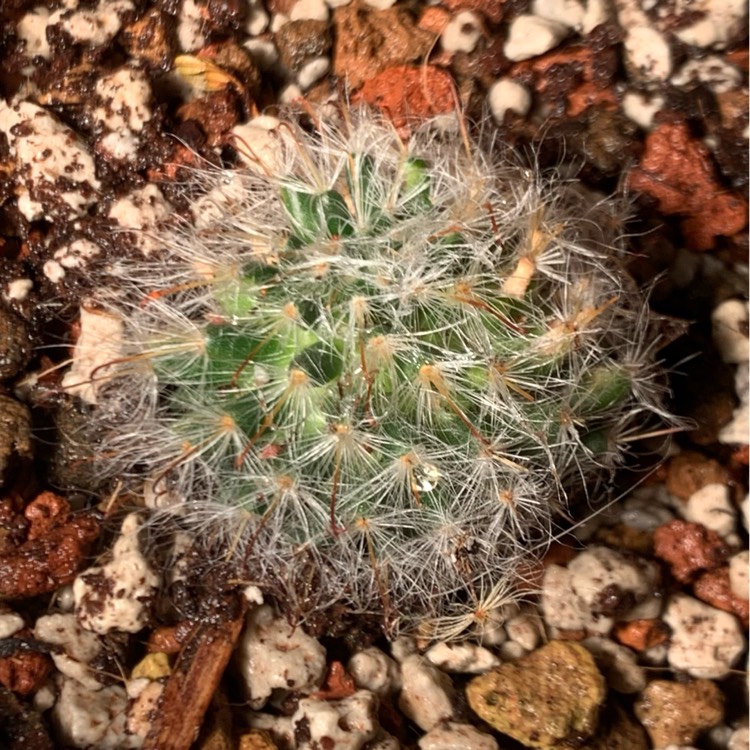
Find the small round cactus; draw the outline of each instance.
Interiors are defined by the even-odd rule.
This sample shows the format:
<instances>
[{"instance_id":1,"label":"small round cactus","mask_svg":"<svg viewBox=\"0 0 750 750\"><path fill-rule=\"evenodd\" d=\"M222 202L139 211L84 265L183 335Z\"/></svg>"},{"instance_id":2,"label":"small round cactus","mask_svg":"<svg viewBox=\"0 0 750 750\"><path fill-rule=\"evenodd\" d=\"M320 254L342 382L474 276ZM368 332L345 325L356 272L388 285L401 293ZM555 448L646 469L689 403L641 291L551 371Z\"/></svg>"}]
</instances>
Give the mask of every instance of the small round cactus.
<instances>
[{"instance_id":1,"label":"small round cactus","mask_svg":"<svg viewBox=\"0 0 750 750\"><path fill-rule=\"evenodd\" d=\"M617 264L617 209L571 183L524 168L508 153L426 125L404 142L389 124L366 113L355 113L339 125L320 123L310 131L288 122L237 143L246 165L240 170L208 170L197 177L204 194L193 207L194 219L164 233L165 255L131 262L116 270L139 299L126 314L125 356L107 371L119 377L100 393L100 424L108 422L102 464L111 475L134 471L149 479L152 505L178 500L180 521L211 537L238 564L238 576L276 591L300 614L338 602L355 612L385 612L390 626L428 622L468 624L483 604L511 592L519 560L552 536L555 515L565 508L570 493L593 490L603 471L613 468L630 436L655 413L664 416L652 348L645 342L646 302ZM130 414L121 410L130 393Z\"/></svg>"}]
</instances>

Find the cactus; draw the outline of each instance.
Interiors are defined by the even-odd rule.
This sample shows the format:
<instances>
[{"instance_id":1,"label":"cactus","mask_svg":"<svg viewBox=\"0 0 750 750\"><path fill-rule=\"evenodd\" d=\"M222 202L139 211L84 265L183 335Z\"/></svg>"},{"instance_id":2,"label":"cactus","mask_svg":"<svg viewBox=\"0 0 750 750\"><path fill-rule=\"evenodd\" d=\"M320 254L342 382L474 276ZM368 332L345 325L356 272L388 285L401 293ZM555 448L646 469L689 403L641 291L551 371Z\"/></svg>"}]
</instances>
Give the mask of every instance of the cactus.
<instances>
[{"instance_id":1,"label":"cactus","mask_svg":"<svg viewBox=\"0 0 750 750\"><path fill-rule=\"evenodd\" d=\"M300 615L339 602L354 612L385 612L390 628L435 621L462 628L512 593L518 563L552 536L556 514L582 489L595 495L598 478L615 466L634 432L655 414L666 417L652 348L645 341L646 301L620 269L616 246L618 207L589 195L574 183L521 166L506 150L422 127L405 143L388 123L361 112L340 125L319 123L312 133L286 122L268 137L273 159L238 141L247 165L239 170L208 169L196 178L205 193L194 218L164 232L164 255L120 264L114 271L137 302L126 312L126 354L107 371L112 383L100 392L99 415L104 473L148 476L151 500L232 557L241 577L275 591Z\"/></svg>"}]
</instances>

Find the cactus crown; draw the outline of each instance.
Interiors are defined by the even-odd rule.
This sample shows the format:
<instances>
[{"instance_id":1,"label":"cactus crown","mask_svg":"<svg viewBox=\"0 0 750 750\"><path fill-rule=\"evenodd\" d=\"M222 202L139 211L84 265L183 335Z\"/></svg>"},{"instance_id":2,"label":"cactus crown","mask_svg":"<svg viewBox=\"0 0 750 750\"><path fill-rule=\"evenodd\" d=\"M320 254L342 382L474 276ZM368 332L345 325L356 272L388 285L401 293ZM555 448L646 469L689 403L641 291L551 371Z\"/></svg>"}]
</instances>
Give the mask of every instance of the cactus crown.
<instances>
[{"instance_id":1,"label":"cactus crown","mask_svg":"<svg viewBox=\"0 0 750 750\"><path fill-rule=\"evenodd\" d=\"M620 271L605 224L617 213L557 177L548 182L503 153L423 128L404 143L389 125L365 113L343 126L321 125L312 134L286 123L267 136L263 155L248 148L244 170L209 170L199 178L208 191L195 210L196 220L166 237L168 260L144 259L118 271L152 294L126 315L128 357L116 389L138 394L129 427L120 423L107 437L112 472L136 467L149 473L155 489L183 499L184 520L221 534L253 581L285 587L285 596L296 602L304 570L316 569L316 595L300 609L342 601L357 612L385 609L398 620L468 616L489 593L508 589L517 563L530 546L550 535L555 510L564 506L569 488L584 485L614 462L624 433L658 408L659 390L647 386L656 371L642 339L646 304Z\"/></svg>"}]
</instances>

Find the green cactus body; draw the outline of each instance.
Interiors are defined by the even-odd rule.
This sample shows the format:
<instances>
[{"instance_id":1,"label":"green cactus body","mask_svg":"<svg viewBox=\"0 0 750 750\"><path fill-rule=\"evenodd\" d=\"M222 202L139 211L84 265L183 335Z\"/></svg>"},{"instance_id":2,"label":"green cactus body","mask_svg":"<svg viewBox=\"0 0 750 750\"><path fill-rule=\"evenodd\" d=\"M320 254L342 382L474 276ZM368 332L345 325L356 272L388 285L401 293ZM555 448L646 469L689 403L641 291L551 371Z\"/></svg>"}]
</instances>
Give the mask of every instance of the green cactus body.
<instances>
[{"instance_id":1,"label":"green cactus body","mask_svg":"<svg viewBox=\"0 0 750 750\"><path fill-rule=\"evenodd\" d=\"M573 185L549 182L478 146L468 154L458 139L442 139L426 128L404 145L387 124L362 114L351 127L326 127L311 135L296 128L293 143L278 136L283 158L274 177L251 167L232 174L243 182L243 197L227 199L218 218L197 229L185 225L170 241L169 267L181 275L173 293L160 294L128 316L134 355L151 362L150 384L160 396L142 422L160 450L121 449L185 501L199 522L227 529L226 539L246 549L236 556L254 569L253 579L288 586L291 599L301 561L312 556L327 573L311 609L339 599L356 611L386 609L405 622L470 614L487 592L511 581L515 564L549 532L554 507L563 504L574 479L591 480L600 472L603 452L627 426L660 407L641 385L655 372L646 350L638 344L644 302L622 280L610 239L597 231L595 211L603 208L580 199ZM159 287L158 264L144 262L130 273ZM200 177L219 191L228 174L217 170ZM171 329L169 321L190 319L189 334Z\"/></svg>"}]
</instances>

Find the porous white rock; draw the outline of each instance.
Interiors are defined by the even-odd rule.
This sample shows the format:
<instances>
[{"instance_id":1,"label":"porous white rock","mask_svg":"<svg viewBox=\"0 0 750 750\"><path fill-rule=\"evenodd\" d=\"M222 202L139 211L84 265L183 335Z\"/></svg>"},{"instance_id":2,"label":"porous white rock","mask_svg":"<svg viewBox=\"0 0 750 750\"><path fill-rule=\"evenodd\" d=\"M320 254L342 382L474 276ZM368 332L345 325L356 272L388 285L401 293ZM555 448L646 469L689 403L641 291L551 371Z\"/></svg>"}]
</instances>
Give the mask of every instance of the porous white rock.
<instances>
[{"instance_id":1,"label":"porous white rock","mask_svg":"<svg viewBox=\"0 0 750 750\"><path fill-rule=\"evenodd\" d=\"M661 33L651 26L629 28L624 41L624 50L626 64L635 78L647 82L662 82L668 79L672 71L672 55L669 43Z\"/></svg>"},{"instance_id":2,"label":"porous white rock","mask_svg":"<svg viewBox=\"0 0 750 750\"><path fill-rule=\"evenodd\" d=\"M88 260L100 254L101 250L98 245L86 239L81 238L73 241L55 251L52 258L44 263L43 272L50 281L57 283L64 278L66 269L85 267Z\"/></svg>"},{"instance_id":3,"label":"porous white rock","mask_svg":"<svg viewBox=\"0 0 750 750\"><path fill-rule=\"evenodd\" d=\"M365 0L366 4L373 8L377 10L383 10L387 9L391 7L395 4L397 0Z\"/></svg>"},{"instance_id":4,"label":"porous white rock","mask_svg":"<svg viewBox=\"0 0 750 750\"><path fill-rule=\"evenodd\" d=\"M17 613L9 610L7 611L0 612L0 640L11 637L14 634L23 628L25 624L23 618Z\"/></svg>"},{"instance_id":5,"label":"porous white rock","mask_svg":"<svg viewBox=\"0 0 750 750\"><path fill-rule=\"evenodd\" d=\"M130 701L127 709L126 728L129 734L144 740L150 730L154 713L164 689L164 684L158 681L141 678L134 680L129 680L126 684L126 693Z\"/></svg>"},{"instance_id":6,"label":"porous white rock","mask_svg":"<svg viewBox=\"0 0 750 750\"><path fill-rule=\"evenodd\" d=\"M644 690L647 684L646 676L642 667L638 664L636 655L628 648L608 638L595 636L584 639L581 643L594 657L598 667L603 674L610 688L620 693L631 694Z\"/></svg>"},{"instance_id":7,"label":"porous white rock","mask_svg":"<svg viewBox=\"0 0 750 750\"><path fill-rule=\"evenodd\" d=\"M281 171L284 161L285 149L289 147L294 148L294 143L286 129L280 127L281 123L278 119L267 115L261 115L233 128L231 134L236 148L244 166L263 174L275 174Z\"/></svg>"},{"instance_id":8,"label":"porous white rock","mask_svg":"<svg viewBox=\"0 0 750 750\"><path fill-rule=\"evenodd\" d=\"M726 676L744 649L745 643L740 624L734 615L713 607L685 594L674 594L668 601L663 617L664 622L672 628L672 634L667 654L668 662L673 668L685 671L694 678L720 679Z\"/></svg>"},{"instance_id":9,"label":"porous white rock","mask_svg":"<svg viewBox=\"0 0 750 750\"><path fill-rule=\"evenodd\" d=\"M608 21L612 14L612 5L610 0L588 0L586 6L581 25L580 31L583 35L587 35L598 26Z\"/></svg>"},{"instance_id":10,"label":"porous white rock","mask_svg":"<svg viewBox=\"0 0 750 750\"><path fill-rule=\"evenodd\" d=\"M381 729L377 736L367 744L367 750L401 750L402 746L398 739L387 733Z\"/></svg>"},{"instance_id":11,"label":"porous white rock","mask_svg":"<svg viewBox=\"0 0 750 750\"><path fill-rule=\"evenodd\" d=\"M298 707L292 718L292 726L296 728L303 724L305 728L304 739L296 743L296 750L317 750L326 747L336 750L360 750L364 744L375 737L378 731L377 712L378 703L375 694L365 690L359 690L352 695L339 700L323 700L311 698L304 698L299 701Z\"/></svg>"},{"instance_id":12,"label":"porous white rock","mask_svg":"<svg viewBox=\"0 0 750 750\"><path fill-rule=\"evenodd\" d=\"M477 14L471 11L461 11L452 17L443 30L440 39L442 47L446 52L453 53L457 52L472 53L483 33L482 20Z\"/></svg>"},{"instance_id":13,"label":"porous white rock","mask_svg":"<svg viewBox=\"0 0 750 750\"><path fill-rule=\"evenodd\" d=\"M505 57L515 62L525 60L544 53L552 49L560 43L568 33L568 29L562 24L529 14L521 14L511 22L504 48Z\"/></svg>"},{"instance_id":14,"label":"porous white rock","mask_svg":"<svg viewBox=\"0 0 750 750\"><path fill-rule=\"evenodd\" d=\"M273 68L278 61L279 57L278 49L271 39L265 37L254 38L248 39L243 45L250 55L253 60L260 69L267 70Z\"/></svg>"},{"instance_id":15,"label":"porous white rock","mask_svg":"<svg viewBox=\"0 0 750 750\"><path fill-rule=\"evenodd\" d=\"M161 240L157 239L154 231L159 223L168 216L172 209L157 186L153 184L148 184L142 188L136 189L114 202L109 209L108 216L116 221L132 238L137 248L146 256L160 247Z\"/></svg>"},{"instance_id":16,"label":"porous white rock","mask_svg":"<svg viewBox=\"0 0 750 750\"><path fill-rule=\"evenodd\" d=\"M401 663L408 657L417 652L417 647L415 639L413 637L406 635L400 635L391 642L391 653L393 657L397 662Z\"/></svg>"},{"instance_id":17,"label":"porous white rock","mask_svg":"<svg viewBox=\"0 0 750 750\"><path fill-rule=\"evenodd\" d=\"M446 722L440 724L429 731L418 740L419 750L498 750L498 744L494 737L477 729L472 725L453 722Z\"/></svg>"},{"instance_id":18,"label":"porous white rock","mask_svg":"<svg viewBox=\"0 0 750 750\"><path fill-rule=\"evenodd\" d=\"M5 291L2 296L7 301L15 300L18 301L23 301L27 297L29 292L33 289L34 284L32 279L26 278L19 278L17 279L13 279L7 282Z\"/></svg>"},{"instance_id":19,"label":"porous white rock","mask_svg":"<svg viewBox=\"0 0 750 750\"><path fill-rule=\"evenodd\" d=\"M418 654L412 654L404 659L401 665L402 679L402 689L398 699L399 707L405 715L426 732L442 721L452 719L455 712L453 700L454 690L451 680L447 675Z\"/></svg>"},{"instance_id":20,"label":"porous white rock","mask_svg":"<svg viewBox=\"0 0 750 750\"><path fill-rule=\"evenodd\" d=\"M533 0L531 7L531 11L534 15L563 25L571 29L581 29L583 23L585 12L583 4L575 0Z\"/></svg>"},{"instance_id":21,"label":"porous white rock","mask_svg":"<svg viewBox=\"0 0 750 750\"><path fill-rule=\"evenodd\" d=\"M291 716L281 716L258 712L248 712L243 716L249 728L262 730L270 735L273 740L280 749L295 748L294 729Z\"/></svg>"},{"instance_id":22,"label":"porous white rock","mask_svg":"<svg viewBox=\"0 0 750 750\"><path fill-rule=\"evenodd\" d=\"M716 55L708 55L704 58L696 60L689 60L671 77L671 84L678 86L684 86L691 83L706 83L716 94L725 93L739 87L742 82L742 72L723 57Z\"/></svg>"},{"instance_id":23,"label":"porous white rock","mask_svg":"<svg viewBox=\"0 0 750 750\"><path fill-rule=\"evenodd\" d=\"M101 634L117 631L135 633L142 629L148 621L151 608L160 580L141 551L138 536L143 523L136 512L126 516L121 526L120 533L112 549L112 559L104 565L91 567L76 577L73 586L76 614L81 625L86 629Z\"/></svg>"},{"instance_id":24,"label":"porous white rock","mask_svg":"<svg viewBox=\"0 0 750 750\"><path fill-rule=\"evenodd\" d=\"M93 671L87 665L100 653L102 645L98 637L93 633L83 629L79 624L74 614L53 614L38 617L34 626L34 636L39 640L49 644L62 647L62 652L52 652L51 656L58 670L64 675L77 681L89 689L95 690L101 688L101 684Z\"/></svg>"},{"instance_id":25,"label":"porous white rock","mask_svg":"<svg viewBox=\"0 0 750 750\"><path fill-rule=\"evenodd\" d=\"M735 299L731 299L720 303L711 313L712 329L712 338L724 362L736 364L748 361L750 354L750 345L746 331L748 323L748 303Z\"/></svg>"},{"instance_id":26,"label":"porous white rock","mask_svg":"<svg viewBox=\"0 0 750 750\"><path fill-rule=\"evenodd\" d=\"M729 564L729 578L731 590L734 595L746 600L749 598L748 584L749 578L749 573L748 569L749 563L749 555L748 550L744 550L730 557Z\"/></svg>"},{"instance_id":27,"label":"porous white rock","mask_svg":"<svg viewBox=\"0 0 750 750\"><path fill-rule=\"evenodd\" d=\"M197 50L205 44L206 38L204 31L205 21L202 14L203 10L202 6L195 0L182 0L179 13L177 27L177 39L180 49L184 52L192 52Z\"/></svg>"},{"instance_id":28,"label":"porous white rock","mask_svg":"<svg viewBox=\"0 0 750 750\"><path fill-rule=\"evenodd\" d=\"M503 123L506 112L511 111L522 116L526 115L530 109L532 101L531 95L527 87L513 79L503 78L494 82L490 87L487 94L489 107L495 121L499 124Z\"/></svg>"},{"instance_id":29,"label":"porous white rock","mask_svg":"<svg viewBox=\"0 0 750 750\"><path fill-rule=\"evenodd\" d=\"M276 33L285 25L290 21L289 16L283 13L276 13L272 16L269 28L270 32Z\"/></svg>"},{"instance_id":30,"label":"porous white rock","mask_svg":"<svg viewBox=\"0 0 750 750\"><path fill-rule=\"evenodd\" d=\"M726 444L748 444L750 440L750 365L746 360L737 364L735 374L735 390L740 403L733 411L732 419L725 425L721 429L718 436L719 442Z\"/></svg>"},{"instance_id":31,"label":"porous white rock","mask_svg":"<svg viewBox=\"0 0 750 750\"><path fill-rule=\"evenodd\" d=\"M290 21L303 20L329 21L329 8L324 0L298 0L292 7L289 15Z\"/></svg>"},{"instance_id":32,"label":"porous white rock","mask_svg":"<svg viewBox=\"0 0 750 750\"><path fill-rule=\"evenodd\" d=\"M735 533L736 529L736 510L731 500L729 487L719 483L712 483L704 486L691 495L684 507L684 516L686 520L700 524L713 531L729 541L738 541Z\"/></svg>"},{"instance_id":33,"label":"porous white rock","mask_svg":"<svg viewBox=\"0 0 750 750\"><path fill-rule=\"evenodd\" d=\"M50 12L47 8L40 6L25 14L16 25L16 34L19 40L24 43L24 54L29 57L40 56L48 60L51 53L46 33L47 28L49 24Z\"/></svg>"},{"instance_id":34,"label":"porous white rock","mask_svg":"<svg viewBox=\"0 0 750 750\"><path fill-rule=\"evenodd\" d=\"M747 14L747 0L692 0L687 7L697 20L691 24L679 27L673 32L677 38L687 44L705 48L723 49L727 46L728 42L740 37L743 33Z\"/></svg>"},{"instance_id":35,"label":"porous white rock","mask_svg":"<svg viewBox=\"0 0 750 750\"><path fill-rule=\"evenodd\" d=\"M150 105L151 97L151 89L148 78L141 69L125 66L103 77L96 84L96 93L101 105L94 108L93 115L98 127L104 134L99 143L99 148L114 159L132 160L136 157L139 144L138 134L152 117Z\"/></svg>"},{"instance_id":36,"label":"porous white rock","mask_svg":"<svg viewBox=\"0 0 750 750\"><path fill-rule=\"evenodd\" d=\"M486 672L500 664L500 660L489 650L477 644L469 642L457 643L440 642L429 648L424 655L432 664L445 671L449 672L478 674Z\"/></svg>"},{"instance_id":37,"label":"porous white rock","mask_svg":"<svg viewBox=\"0 0 750 750\"><path fill-rule=\"evenodd\" d=\"M733 731L727 743L727 750L746 750L750 745L750 731L746 725Z\"/></svg>"},{"instance_id":38,"label":"porous white rock","mask_svg":"<svg viewBox=\"0 0 750 750\"><path fill-rule=\"evenodd\" d=\"M326 653L324 647L315 639L307 635L301 627L294 628L268 604L251 610L237 649L237 663L244 682L250 705L254 709L262 708L274 689L299 692L306 695L319 688L325 676L326 668Z\"/></svg>"},{"instance_id":39,"label":"porous white rock","mask_svg":"<svg viewBox=\"0 0 750 750\"><path fill-rule=\"evenodd\" d=\"M44 109L30 102L24 101L10 105L0 98L0 130L8 139L11 157L15 160L18 178L16 190L19 210L28 221L42 219L53 220L59 211L70 216L81 216L97 201L100 183L96 176L93 158L73 131ZM59 189L55 182L60 178L75 189ZM59 197L59 201L51 199L46 193Z\"/></svg>"},{"instance_id":40,"label":"porous white rock","mask_svg":"<svg viewBox=\"0 0 750 750\"><path fill-rule=\"evenodd\" d=\"M369 647L354 654L348 661L347 670L354 680L357 687L368 690L382 697L392 694L400 688L401 682L399 664L381 650L375 647Z\"/></svg>"},{"instance_id":41,"label":"porous white rock","mask_svg":"<svg viewBox=\"0 0 750 750\"><path fill-rule=\"evenodd\" d=\"M126 711L128 700L125 689L117 684L95 690L90 689L71 679L63 679L58 699L50 714L57 729L59 738L64 742L66 747L85 748L97 748L97 750L127 750L141 747L143 737L130 734L126 728Z\"/></svg>"},{"instance_id":42,"label":"porous white rock","mask_svg":"<svg viewBox=\"0 0 750 750\"><path fill-rule=\"evenodd\" d=\"M622 107L625 115L639 126L645 130L650 130L653 126L653 122L655 114L660 111L664 104L664 98L659 95L654 95L650 96L640 92L630 91L623 96Z\"/></svg>"},{"instance_id":43,"label":"porous white rock","mask_svg":"<svg viewBox=\"0 0 750 750\"><path fill-rule=\"evenodd\" d=\"M122 356L123 334L123 322L120 317L82 306L80 310L80 333L74 348L72 364L63 377L61 384L63 389L68 393L77 396L87 403L96 405L98 391L108 380L106 366Z\"/></svg>"},{"instance_id":44,"label":"porous white rock","mask_svg":"<svg viewBox=\"0 0 750 750\"><path fill-rule=\"evenodd\" d=\"M129 0L102 0L93 8L78 8L78 0L74 0L68 6L57 11L50 16L48 25L59 25L76 43L94 46L102 46L110 42L121 29L123 18L127 12L136 10L134 4Z\"/></svg>"}]
</instances>

